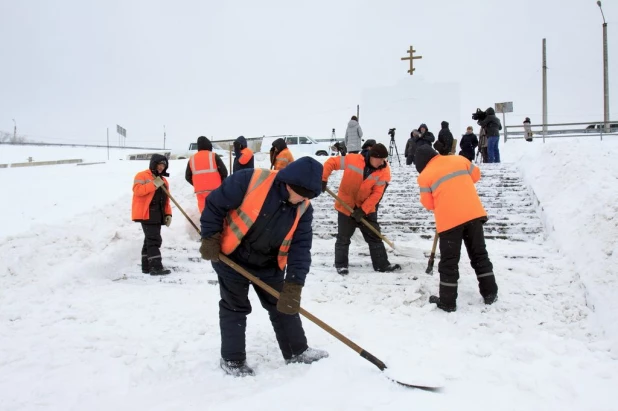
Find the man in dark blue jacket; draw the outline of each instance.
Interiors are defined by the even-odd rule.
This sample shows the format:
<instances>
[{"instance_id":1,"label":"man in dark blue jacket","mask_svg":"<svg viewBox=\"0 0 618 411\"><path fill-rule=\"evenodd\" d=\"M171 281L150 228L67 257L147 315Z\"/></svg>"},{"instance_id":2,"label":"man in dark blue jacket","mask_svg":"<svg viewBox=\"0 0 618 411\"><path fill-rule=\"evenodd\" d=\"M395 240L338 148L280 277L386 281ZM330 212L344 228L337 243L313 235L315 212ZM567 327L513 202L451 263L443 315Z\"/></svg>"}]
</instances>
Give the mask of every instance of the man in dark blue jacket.
<instances>
[{"instance_id":1,"label":"man in dark blue jacket","mask_svg":"<svg viewBox=\"0 0 618 411\"><path fill-rule=\"evenodd\" d=\"M235 156L233 166L233 174L243 169L254 169L254 158L253 151L248 148L247 140L244 136L240 136L234 141L233 145Z\"/></svg>"},{"instance_id":2,"label":"man in dark blue jacket","mask_svg":"<svg viewBox=\"0 0 618 411\"><path fill-rule=\"evenodd\" d=\"M219 253L227 249L229 242L238 243L229 253L228 257L281 293L279 301L258 287L253 286L261 304L268 312L281 350L286 363L311 363L329 355L326 351L309 348L298 312L300 307L300 296L311 262L313 208L308 200L321 194L322 164L309 157L303 157L278 172L260 169L252 170L241 170L226 179L220 187L209 195L206 207L201 217L202 257L212 261L212 265L218 276L221 296L219 307L221 338L221 366L228 374L236 376L255 375L246 362L245 341L246 317L252 311L248 296L250 282L218 259ZM258 192L264 183L257 176L265 176L270 186L261 201L255 201L254 192ZM287 260L282 267L281 255L288 245ZM249 220L252 208L256 219ZM244 233L238 226L245 227ZM246 202L255 202L248 206ZM296 221L296 227L290 235Z\"/></svg>"}]
</instances>

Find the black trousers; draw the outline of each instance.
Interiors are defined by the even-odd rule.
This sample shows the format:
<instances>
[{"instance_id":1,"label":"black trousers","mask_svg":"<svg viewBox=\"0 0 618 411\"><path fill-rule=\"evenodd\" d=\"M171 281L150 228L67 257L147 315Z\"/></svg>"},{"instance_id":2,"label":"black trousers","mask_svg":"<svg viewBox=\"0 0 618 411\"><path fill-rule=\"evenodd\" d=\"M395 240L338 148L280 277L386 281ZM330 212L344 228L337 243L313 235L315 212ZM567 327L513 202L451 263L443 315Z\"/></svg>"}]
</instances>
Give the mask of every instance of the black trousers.
<instances>
[{"instance_id":1,"label":"black trousers","mask_svg":"<svg viewBox=\"0 0 618 411\"><path fill-rule=\"evenodd\" d=\"M457 291L459 275L458 265L460 258L462 240L466 248L472 267L475 271L479 285L479 291L483 297L497 293L498 289L493 271L493 266L488 256L485 244L483 226L486 218L472 220L439 234L440 259L438 267L440 275L440 300L447 305L454 305L457 298Z\"/></svg>"},{"instance_id":2,"label":"black trousers","mask_svg":"<svg viewBox=\"0 0 618 411\"><path fill-rule=\"evenodd\" d=\"M235 273L232 269L222 263L218 262L212 264L218 275L221 299L219 303L219 313L221 337L221 357L226 360L242 361L246 359L246 332L247 315L251 313L252 308L248 297L250 282L239 274ZM263 308L267 310L282 354L285 359L289 359L293 356L303 353L308 347L305 334L299 314L291 315L280 313L276 308L277 300L257 286L253 286ZM260 278L278 292L282 291L284 278L282 276L278 278Z\"/></svg>"},{"instance_id":3,"label":"black trousers","mask_svg":"<svg viewBox=\"0 0 618 411\"><path fill-rule=\"evenodd\" d=\"M362 223L357 223L355 219L338 211L338 232L335 245L335 268L348 267L349 261L348 256L351 237L358 226L365 240L369 246L370 254L374 270L385 268L390 264L388 260L387 254L382 240ZM380 229L377 219L377 212L368 215L364 218L379 231Z\"/></svg>"},{"instance_id":4,"label":"black trousers","mask_svg":"<svg viewBox=\"0 0 618 411\"><path fill-rule=\"evenodd\" d=\"M160 249L162 244L161 229L161 225L157 224L141 223L145 238L142 249L142 267L143 271L147 271L151 268L162 268L162 263Z\"/></svg>"},{"instance_id":5,"label":"black trousers","mask_svg":"<svg viewBox=\"0 0 618 411\"><path fill-rule=\"evenodd\" d=\"M414 162L414 156L407 156L406 159L406 165L412 165Z\"/></svg>"}]
</instances>

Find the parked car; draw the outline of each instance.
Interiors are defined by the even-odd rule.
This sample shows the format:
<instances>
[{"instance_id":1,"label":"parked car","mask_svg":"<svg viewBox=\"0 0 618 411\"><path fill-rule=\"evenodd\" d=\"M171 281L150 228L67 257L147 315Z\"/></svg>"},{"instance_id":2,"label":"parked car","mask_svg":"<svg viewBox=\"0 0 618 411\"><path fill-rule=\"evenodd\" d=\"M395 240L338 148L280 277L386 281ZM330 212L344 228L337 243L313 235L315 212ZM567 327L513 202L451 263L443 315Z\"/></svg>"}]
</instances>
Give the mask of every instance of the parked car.
<instances>
[{"instance_id":1,"label":"parked car","mask_svg":"<svg viewBox=\"0 0 618 411\"><path fill-rule=\"evenodd\" d=\"M604 125L605 124L602 123L598 124L592 124L587 126L585 131L588 132L593 132L597 133L604 129ZM615 133L613 132L618 132L618 123L611 123L609 124L610 128L610 132Z\"/></svg>"},{"instance_id":2,"label":"parked car","mask_svg":"<svg viewBox=\"0 0 618 411\"><path fill-rule=\"evenodd\" d=\"M287 144L288 148L296 158L308 155L324 156L328 156L330 151L329 143L319 142L312 138L307 136L287 135L281 135L279 136L268 136L263 138L261 148L261 152L269 152L273 142L279 138L283 138Z\"/></svg>"}]
</instances>

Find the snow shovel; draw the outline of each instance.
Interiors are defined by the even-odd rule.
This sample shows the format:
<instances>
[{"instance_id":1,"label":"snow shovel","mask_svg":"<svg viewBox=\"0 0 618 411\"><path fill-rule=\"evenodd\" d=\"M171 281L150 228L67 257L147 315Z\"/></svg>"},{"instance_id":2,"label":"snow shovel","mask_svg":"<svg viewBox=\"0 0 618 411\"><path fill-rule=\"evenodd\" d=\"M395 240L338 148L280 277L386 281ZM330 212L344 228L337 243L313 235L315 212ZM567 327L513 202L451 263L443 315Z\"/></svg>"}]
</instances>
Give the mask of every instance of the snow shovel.
<instances>
[{"instance_id":1,"label":"snow shovel","mask_svg":"<svg viewBox=\"0 0 618 411\"><path fill-rule=\"evenodd\" d=\"M370 223L366 219L362 218L361 222L375 234L379 237L391 247L395 252L404 256L413 258L418 253L414 253L413 250L407 250L396 248L394 243L389 240L382 234ZM326 187L325 191L327 192L347 209L351 214L354 210L348 204L343 201L340 197L327 187Z\"/></svg>"},{"instance_id":2,"label":"snow shovel","mask_svg":"<svg viewBox=\"0 0 618 411\"><path fill-rule=\"evenodd\" d=\"M433 243L430 255L428 262L428 265L426 270L426 274L432 274L433 272L434 263L437 245L438 239L438 232L436 231L434 235Z\"/></svg>"},{"instance_id":3,"label":"snow shovel","mask_svg":"<svg viewBox=\"0 0 618 411\"><path fill-rule=\"evenodd\" d=\"M359 346L318 318L301 307L298 312L308 319L355 351L362 357L383 371L388 367L379 359ZM278 300L280 293L250 273L223 254L219 252L219 260L226 264L231 268ZM386 375L387 378L403 386L434 392L439 392L443 388L436 386L422 385L405 383ZM163 190L196 230L197 232L201 234L200 230L194 222L189 217L164 186L162 186Z\"/></svg>"}]
</instances>

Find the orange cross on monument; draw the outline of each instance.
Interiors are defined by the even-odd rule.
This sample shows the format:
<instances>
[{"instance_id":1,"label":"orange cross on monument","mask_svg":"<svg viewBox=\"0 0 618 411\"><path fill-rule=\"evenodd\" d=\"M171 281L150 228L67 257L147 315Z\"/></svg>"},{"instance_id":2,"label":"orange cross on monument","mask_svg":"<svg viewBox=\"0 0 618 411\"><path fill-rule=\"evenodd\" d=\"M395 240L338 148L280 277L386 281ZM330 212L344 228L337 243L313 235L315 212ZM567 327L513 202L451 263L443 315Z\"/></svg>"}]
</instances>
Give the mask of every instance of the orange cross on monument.
<instances>
[{"instance_id":1,"label":"orange cross on monument","mask_svg":"<svg viewBox=\"0 0 618 411\"><path fill-rule=\"evenodd\" d=\"M413 46L410 46L409 50L407 50L407 53L411 56L401 58L401 60L409 60L410 62L410 68L407 72L412 76L415 69L413 66L413 60L416 59L422 59L422 56L413 56L413 55L416 50L413 49Z\"/></svg>"}]
</instances>

